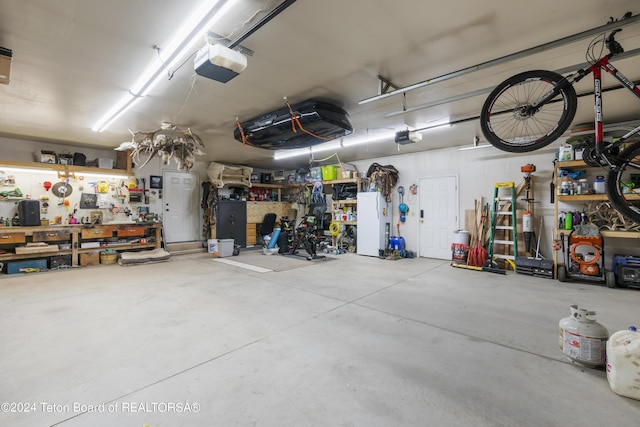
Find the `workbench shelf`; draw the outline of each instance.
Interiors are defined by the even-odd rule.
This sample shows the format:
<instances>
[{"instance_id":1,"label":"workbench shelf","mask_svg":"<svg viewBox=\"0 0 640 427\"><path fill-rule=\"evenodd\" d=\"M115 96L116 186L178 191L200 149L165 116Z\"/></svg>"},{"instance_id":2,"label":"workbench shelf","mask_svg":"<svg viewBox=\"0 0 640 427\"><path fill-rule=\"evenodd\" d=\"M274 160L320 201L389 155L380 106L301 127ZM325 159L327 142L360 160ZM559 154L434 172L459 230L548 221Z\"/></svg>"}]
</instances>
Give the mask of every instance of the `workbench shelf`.
<instances>
[{"instance_id":1,"label":"workbench shelf","mask_svg":"<svg viewBox=\"0 0 640 427\"><path fill-rule=\"evenodd\" d=\"M145 223L90 225L56 225L40 226L0 227L0 249L5 253L0 253L0 262L4 268L7 262L63 256L70 256L72 267L80 265L80 255L112 249L117 251L153 249L161 247L162 238L161 234L162 224L155 222L143 222ZM112 239L133 239L129 243L114 241ZM92 247L81 247L88 243Z\"/></svg>"}]
</instances>

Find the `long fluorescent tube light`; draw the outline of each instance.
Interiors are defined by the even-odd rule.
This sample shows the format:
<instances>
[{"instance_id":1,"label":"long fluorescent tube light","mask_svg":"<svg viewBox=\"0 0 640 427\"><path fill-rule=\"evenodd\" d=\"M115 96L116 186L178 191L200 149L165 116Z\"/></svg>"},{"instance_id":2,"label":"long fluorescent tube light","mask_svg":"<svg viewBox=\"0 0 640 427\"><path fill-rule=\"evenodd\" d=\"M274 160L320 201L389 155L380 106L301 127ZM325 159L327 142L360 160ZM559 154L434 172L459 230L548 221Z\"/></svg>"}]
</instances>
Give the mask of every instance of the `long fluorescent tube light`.
<instances>
[{"instance_id":1,"label":"long fluorescent tube light","mask_svg":"<svg viewBox=\"0 0 640 427\"><path fill-rule=\"evenodd\" d=\"M311 148L300 148L302 149L282 150L277 150L273 155L274 160L280 160L304 155L311 156Z\"/></svg>"},{"instance_id":2,"label":"long fluorescent tube light","mask_svg":"<svg viewBox=\"0 0 640 427\"><path fill-rule=\"evenodd\" d=\"M494 146L490 144L484 144L482 145L475 145L459 148L457 149L460 151L472 150L476 149L480 149L492 147Z\"/></svg>"},{"instance_id":3,"label":"long fluorescent tube light","mask_svg":"<svg viewBox=\"0 0 640 427\"><path fill-rule=\"evenodd\" d=\"M386 134L384 134L371 137L363 136L365 137L345 139L342 145L344 147L350 147L370 143L380 142L386 140L393 140L395 137L395 132Z\"/></svg>"},{"instance_id":4,"label":"long fluorescent tube light","mask_svg":"<svg viewBox=\"0 0 640 427\"><path fill-rule=\"evenodd\" d=\"M395 132L393 133L383 134L372 137L362 136L364 137L348 138L343 138L340 140L332 141L307 148L287 150L277 150L274 154L274 160L279 160L294 157L306 155L308 156L315 153L332 150L338 150L342 148L346 148L368 143L373 143L388 140L392 140L395 136Z\"/></svg>"},{"instance_id":5,"label":"long fluorescent tube light","mask_svg":"<svg viewBox=\"0 0 640 427\"><path fill-rule=\"evenodd\" d=\"M135 104L135 102L143 97L160 81L166 77L166 69L172 70L192 48L195 41L202 41L212 25L226 13L237 0L210 0L202 3L183 24L167 45L160 53L161 58L156 58L128 93L121 98L91 129L96 132L102 132L114 121Z\"/></svg>"},{"instance_id":6,"label":"long fluorescent tube light","mask_svg":"<svg viewBox=\"0 0 640 427\"><path fill-rule=\"evenodd\" d=\"M23 167L6 167L0 166L0 171L3 172L7 171L14 172L22 173L24 172L44 174L49 174L58 175L58 170L40 168L36 167L31 168L27 166Z\"/></svg>"},{"instance_id":7,"label":"long fluorescent tube light","mask_svg":"<svg viewBox=\"0 0 640 427\"><path fill-rule=\"evenodd\" d=\"M452 127L454 125L450 122L446 122L438 124L437 124L421 128L419 128L415 129L415 131L423 133Z\"/></svg>"}]
</instances>

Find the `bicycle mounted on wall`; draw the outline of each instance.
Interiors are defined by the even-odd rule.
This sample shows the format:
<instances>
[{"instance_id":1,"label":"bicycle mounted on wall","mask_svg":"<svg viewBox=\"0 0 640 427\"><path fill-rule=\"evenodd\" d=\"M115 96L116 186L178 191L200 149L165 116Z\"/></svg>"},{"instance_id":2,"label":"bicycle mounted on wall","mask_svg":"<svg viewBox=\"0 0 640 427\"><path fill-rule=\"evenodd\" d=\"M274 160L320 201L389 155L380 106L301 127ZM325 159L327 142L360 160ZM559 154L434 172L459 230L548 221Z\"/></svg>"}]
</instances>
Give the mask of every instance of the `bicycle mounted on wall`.
<instances>
[{"instance_id":1,"label":"bicycle mounted on wall","mask_svg":"<svg viewBox=\"0 0 640 427\"><path fill-rule=\"evenodd\" d=\"M640 99L640 89L609 62L611 58L625 51L615 39L615 34L623 30L615 29L608 34L604 33L591 41L587 50L587 60L591 65L565 77L552 71L538 70L524 72L511 77L498 85L489 95L483 106L480 118L482 133L492 145L504 151L518 153L530 152L546 146L564 134L570 125L576 113L578 98L574 84L593 72L595 111L595 140L584 142L583 160L590 166L607 168L606 191L612 206L630 220L640 224L640 183L629 193L627 181L637 180L640 173L640 142L635 142L621 150L621 146L640 132L640 125L613 142L604 141L601 75L603 70L611 74L627 89ZM602 53L602 43L610 52L602 57L594 54L599 46ZM629 11L621 20L632 17ZM618 21L611 18L609 23Z\"/></svg>"}]
</instances>

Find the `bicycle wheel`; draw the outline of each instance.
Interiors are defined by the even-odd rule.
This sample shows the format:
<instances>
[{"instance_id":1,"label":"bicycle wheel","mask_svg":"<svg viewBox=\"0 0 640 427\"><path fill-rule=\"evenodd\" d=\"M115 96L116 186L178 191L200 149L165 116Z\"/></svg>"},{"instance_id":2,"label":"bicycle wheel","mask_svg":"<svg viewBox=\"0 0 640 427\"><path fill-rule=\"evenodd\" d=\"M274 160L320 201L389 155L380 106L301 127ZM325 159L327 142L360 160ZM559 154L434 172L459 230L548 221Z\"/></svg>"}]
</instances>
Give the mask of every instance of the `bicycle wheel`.
<instances>
[{"instance_id":1,"label":"bicycle wheel","mask_svg":"<svg viewBox=\"0 0 640 427\"><path fill-rule=\"evenodd\" d=\"M564 85L553 99L538 107L533 107L534 103L557 86L565 78L557 73L541 70L535 70L518 74L506 80L497 86L489 95L483 106L480 118L481 129L487 140L496 147L504 151L517 153L534 151L551 143L564 133L571 123L575 115L577 106L577 97L574 87L569 84Z\"/></svg>"},{"instance_id":2,"label":"bicycle wheel","mask_svg":"<svg viewBox=\"0 0 640 427\"><path fill-rule=\"evenodd\" d=\"M640 142L636 142L621 153L615 158L620 160L615 168L609 170L606 182L606 189L608 197L613 207L627 219L640 224Z\"/></svg>"}]
</instances>

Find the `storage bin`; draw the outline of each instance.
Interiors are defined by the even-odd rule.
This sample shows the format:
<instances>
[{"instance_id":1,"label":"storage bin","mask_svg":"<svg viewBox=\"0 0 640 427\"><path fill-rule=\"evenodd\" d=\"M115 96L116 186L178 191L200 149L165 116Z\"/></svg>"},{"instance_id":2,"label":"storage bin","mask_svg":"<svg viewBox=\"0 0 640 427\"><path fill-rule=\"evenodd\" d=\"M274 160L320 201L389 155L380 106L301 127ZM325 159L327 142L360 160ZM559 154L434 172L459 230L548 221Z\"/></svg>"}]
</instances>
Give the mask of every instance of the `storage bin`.
<instances>
[{"instance_id":1,"label":"storage bin","mask_svg":"<svg viewBox=\"0 0 640 427\"><path fill-rule=\"evenodd\" d=\"M5 262L4 268L7 274L13 274L22 273L21 269L37 268L43 270L47 269L47 259L32 259L28 260L16 261Z\"/></svg>"},{"instance_id":2,"label":"storage bin","mask_svg":"<svg viewBox=\"0 0 640 427\"><path fill-rule=\"evenodd\" d=\"M218 253L219 257L228 257L233 255L234 245L234 239L218 239Z\"/></svg>"},{"instance_id":3,"label":"storage bin","mask_svg":"<svg viewBox=\"0 0 640 427\"><path fill-rule=\"evenodd\" d=\"M334 165L330 165L326 166L321 166L322 172L322 177L323 181L328 181L337 179L338 166Z\"/></svg>"},{"instance_id":4,"label":"storage bin","mask_svg":"<svg viewBox=\"0 0 640 427\"><path fill-rule=\"evenodd\" d=\"M113 169L114 163L113 159L105 158L99 158L97 159L96 160L96 164L98 168L109 169Z\"/></svg>"},{"instance_id":5,"label":"storage bin","mask_svg":"<svg viewBox=\"0 0 640 427\"><path fill-rule=\"evenodd\" d=\"M311 175L311 179L313 182L318 181L323 179L322 168L320 167L313 167L311 168L310 169Z\"/></svg>"}]
</instances>

